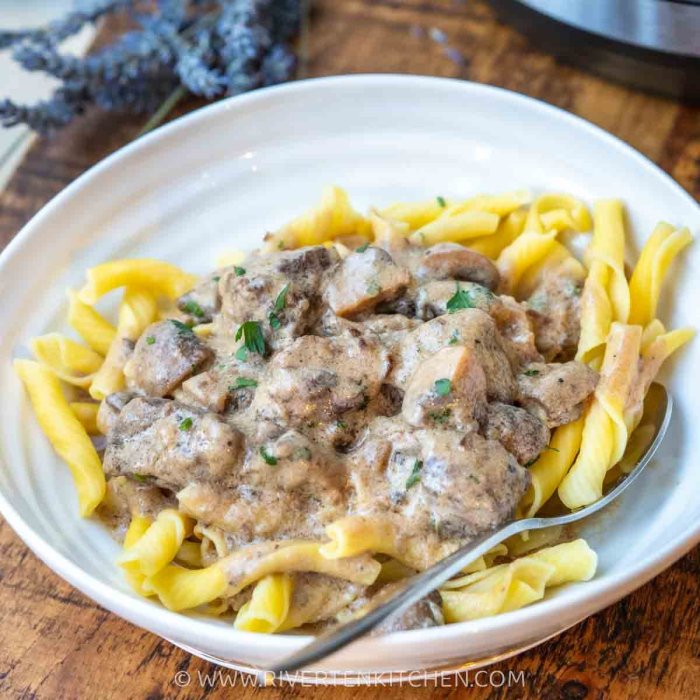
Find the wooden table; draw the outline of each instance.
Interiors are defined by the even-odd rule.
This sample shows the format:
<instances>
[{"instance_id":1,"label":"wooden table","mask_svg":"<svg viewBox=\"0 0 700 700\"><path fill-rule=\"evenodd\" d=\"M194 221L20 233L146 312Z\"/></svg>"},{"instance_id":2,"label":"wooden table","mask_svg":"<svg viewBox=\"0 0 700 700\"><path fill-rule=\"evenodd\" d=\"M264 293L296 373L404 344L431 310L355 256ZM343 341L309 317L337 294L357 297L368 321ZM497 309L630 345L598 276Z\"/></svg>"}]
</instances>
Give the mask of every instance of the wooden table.
<instances>
[{"instance_id":1,"label":"wooden table","mask_svg":"<svg viewBox=\"0 0 700 700\"><path fill-rule=\"evenodd\" d=\"M406 72L457 77L493 84L532 95L580 115L614 133L654 160L696 197L700 197L700 110L622 88L559 64L497 21L488 6L480 0L324 0L317 2L307 48L306 72L310 76L362 72ZM89 698L238 697L266 692L268 697L381 698L382 688L346 689L288 687L263 691L237 684L234 690L218 683L212 688L198 687L197 673L214 673L215 667L194 657L106 612L62 581L33 556L4 522L0 526L0 696L11 698ZM509 687L431 687L435 696L581 698L587 697L688 698L700 694L700 626L697 600L700 557L697 549L629 597L538 648L495 666L494 670L524 672L524 682ZM37 141L0 199L0 245L4 245L42 205L87 168L132 139L144 122L143 118L119 118L93 113L52 139ZM461 49L466 60L462 66L445 56L444 47L424 36L433 26L446 32L450 45ZM188 671L195 680L188 688L179 689L174 681L177 671ZM421 695L426 689L404 688L406 695Z\"/></svg>"}]
</instances>

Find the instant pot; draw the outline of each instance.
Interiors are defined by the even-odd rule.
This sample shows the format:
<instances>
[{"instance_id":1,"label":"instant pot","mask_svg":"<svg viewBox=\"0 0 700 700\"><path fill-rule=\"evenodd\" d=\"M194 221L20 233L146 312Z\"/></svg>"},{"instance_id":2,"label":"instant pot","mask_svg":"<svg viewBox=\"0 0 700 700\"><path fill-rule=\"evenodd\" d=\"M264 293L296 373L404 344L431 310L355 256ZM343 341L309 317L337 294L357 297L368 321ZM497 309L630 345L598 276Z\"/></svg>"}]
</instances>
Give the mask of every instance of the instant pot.
<instances>
[{"instance_id":1,"label":"instant pot","mask_svg":"<svg viewBox=\"0 0 700 700\"><path fill-rule=\"evenodd\" d=\"M700 0L490 0L500 18L533 39L539 47L581 67L631 86L695 102L700 102Z\"/></svg>"}]
</instances>

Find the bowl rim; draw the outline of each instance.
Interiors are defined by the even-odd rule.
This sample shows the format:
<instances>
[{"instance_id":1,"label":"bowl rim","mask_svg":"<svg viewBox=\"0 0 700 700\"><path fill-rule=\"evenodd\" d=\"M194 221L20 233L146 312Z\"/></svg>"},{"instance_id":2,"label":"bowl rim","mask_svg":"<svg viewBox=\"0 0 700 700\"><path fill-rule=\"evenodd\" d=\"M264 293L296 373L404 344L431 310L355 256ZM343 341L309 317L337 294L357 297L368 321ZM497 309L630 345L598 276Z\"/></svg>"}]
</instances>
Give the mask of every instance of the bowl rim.
<instances>
[{"instance_id":1,"label":"bowl rim","mask_svg":"<svg viewBox=\"0 0 700 700\"><path fill-rule=\"evenodd\" d=\"M157 149L165 141L198 123L225 112L238 113L255 104L272 101L283 95L320 90L333 91L355 86L462 91L477 99L481 96L503 101L504 107L511 106L566 123L605 143L637 167L648 170L700 215L700 206L686 190L650 159L622 140L594 124L565 110L526 95L499 87L457 79L431 76L376 73L305 79L228 98L193 111L125 145L84 172L40 209L19 231L0 254L0 275L10 267L16 254L31 242L33 231L44 225L57 210L87 186L94 177L139 153ZM312 639L311 635L264 635L236 630L204 619L170 611L159 604L123 591L93 576L55 549L26 522L0 490L0 513L25 544L52 570L86 595L122 617L129 611L127 619L138 625L195 644L194 640L215 640L220 644L244 645L251 651L264 649L282 654L290 652ZM645 583L700 542L700 521L688 524L677 536L634 565L602 582L596 579L580 584L587 587L577 602L560 597L545 599L537 604L493 617L420 630L408 630L362 640L357 642L376 653L385 645L411 647L417 642L438 643L472 634L494 633L540 620L562 618L576 607L576 619L581 619L611 604Z\"/></svg>"}]
</instances>

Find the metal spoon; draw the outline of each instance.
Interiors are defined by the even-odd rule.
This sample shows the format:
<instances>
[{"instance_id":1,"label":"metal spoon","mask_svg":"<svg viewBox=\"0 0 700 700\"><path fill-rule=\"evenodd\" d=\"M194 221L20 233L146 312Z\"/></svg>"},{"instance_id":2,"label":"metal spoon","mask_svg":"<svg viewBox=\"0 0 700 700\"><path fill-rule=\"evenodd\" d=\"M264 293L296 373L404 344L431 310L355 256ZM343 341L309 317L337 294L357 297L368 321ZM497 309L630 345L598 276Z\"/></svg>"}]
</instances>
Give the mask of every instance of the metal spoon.
<instances>
[{"instance_id":1,"label":"metal spoon","mask_svg":"<svg viewBox=\"0 0 700 700\"><path fill-rule=\"evenodd\" d=\"M497 530L482 535L427 569L402 581L403 588L398 592L393 587L386 599L362 617L331 629L297 652L279 661L268 671L261 671L258 679L264 684L280 674L290 673L326 657L370 631L391 615L399 613L428 594L460 571L471 562L511 536L524 531L564 525L578 521L602 509L618 497L638 476L651 459L662 441L670 421L672 410L672 400L662 385L654 382L648 391L640 424L637 434L645 435L648 441L646 445L636 444L633 455L629 444L619 466L623 467L620 478L607 486L607 493L596 502L575 512L568 512L547 517L535 517L511 521ZM635 454L640 455L633 467L627 469L625 464L635 460Z\"/></svg>"}]
</instances>

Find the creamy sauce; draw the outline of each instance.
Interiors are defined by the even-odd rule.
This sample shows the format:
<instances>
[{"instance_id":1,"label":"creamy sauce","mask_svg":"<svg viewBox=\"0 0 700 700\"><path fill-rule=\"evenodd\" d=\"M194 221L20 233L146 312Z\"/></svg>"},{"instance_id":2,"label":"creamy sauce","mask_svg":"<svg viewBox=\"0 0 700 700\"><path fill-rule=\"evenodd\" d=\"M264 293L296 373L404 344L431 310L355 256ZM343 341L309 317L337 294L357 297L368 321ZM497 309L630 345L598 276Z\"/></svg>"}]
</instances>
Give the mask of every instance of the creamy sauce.
<instances>
[{"instance_id":1,"label":"creamy sauce","mask_svg":"<svg viewBox=\"0 0 700 700\"><path fill-rule=\"evenodd\" d=\"M498 272L489 259L455 244L443 244L426 250L395 241L393 247L365 247L341 257L334 249L322 246L251 257L240 266L218 270L180 300L181 317L152 324L139 339L125 369L129 392L108 398L100 412L100 424L108 434L104 461L113 501L129 502L130 510L152 510L176 500L182 511L223 533L229 550L288 539L325 539L324 526L348 514L362 514L391 521L414 568L424 568L457 546L511 518L530 481L526 467L548 444L550 429L577 418L598 381L595 372L576 362L546 364L543 356L563 358L576 339L578 306L564 291L571 288L571 279L547 279L535 324L530 306L498 293ZM212 323L212 335L199 338L186 324ZM299 601L305 605L326 609L325 601Z\"/></svg>"}]
</instances>

